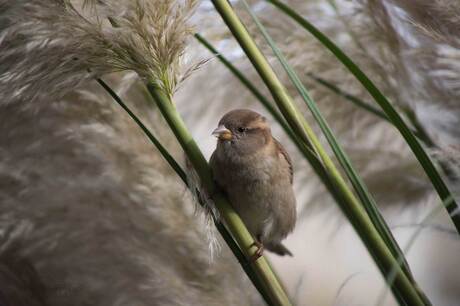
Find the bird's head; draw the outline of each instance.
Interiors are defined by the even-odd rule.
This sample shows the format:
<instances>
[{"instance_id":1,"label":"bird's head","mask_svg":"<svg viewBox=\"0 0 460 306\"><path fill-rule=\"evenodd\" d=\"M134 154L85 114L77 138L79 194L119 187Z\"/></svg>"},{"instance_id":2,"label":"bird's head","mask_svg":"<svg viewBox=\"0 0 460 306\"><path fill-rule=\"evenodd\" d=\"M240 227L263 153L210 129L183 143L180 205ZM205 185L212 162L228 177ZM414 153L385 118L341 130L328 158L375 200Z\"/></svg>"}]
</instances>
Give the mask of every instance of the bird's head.
<instances>
[{"instance_id":1,"label":"bird's head","mask_svg":"<svg viewBox=\"0 0 460 306\"><path fill-rule=\"evenodd\" d=\"M218 138L218 147L222 146L228 149L234 150L241 154L251 154L262 148L271 141L271 133L270 128L265 117L253 111L246 109L236 109L225 114L219 122L218 127L211 133Z\"/></svg>"}]
</instances>

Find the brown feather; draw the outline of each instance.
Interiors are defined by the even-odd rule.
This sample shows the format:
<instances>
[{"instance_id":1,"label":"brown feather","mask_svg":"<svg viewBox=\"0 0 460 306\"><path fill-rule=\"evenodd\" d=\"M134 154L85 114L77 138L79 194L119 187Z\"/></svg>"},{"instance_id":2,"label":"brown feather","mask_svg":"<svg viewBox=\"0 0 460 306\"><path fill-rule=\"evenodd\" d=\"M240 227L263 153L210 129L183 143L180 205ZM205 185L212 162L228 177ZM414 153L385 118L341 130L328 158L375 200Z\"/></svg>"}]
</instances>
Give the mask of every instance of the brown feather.
<instances>
[{"instance_id":1,"label":"brown feather","mask_svg":"<svg viewBox=\"0 0 460 306\"><path fill-rule=\"evenodd\" d=\"M290 181L292 185L293 183L293 168L292 161L289 155L283 146L278 140L273 137L272 139L273 139L278 149L289 165L290 175Z\"/></svg>"}]
</instances>

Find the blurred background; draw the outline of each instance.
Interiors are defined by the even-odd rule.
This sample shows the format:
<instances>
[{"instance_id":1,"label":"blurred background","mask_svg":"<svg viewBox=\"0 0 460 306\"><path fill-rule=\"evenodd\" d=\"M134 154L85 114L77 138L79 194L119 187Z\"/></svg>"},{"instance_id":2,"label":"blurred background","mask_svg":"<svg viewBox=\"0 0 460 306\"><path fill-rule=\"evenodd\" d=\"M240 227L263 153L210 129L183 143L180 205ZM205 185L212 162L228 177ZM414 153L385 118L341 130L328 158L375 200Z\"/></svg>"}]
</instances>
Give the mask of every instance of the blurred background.
<instances>
[{"instance_id":1,"label":"blurred background","mask_svg":"<svg viewBox=\"0 0 460 306\"><path fill-rule=\"evenodd\" d=\"M0 305L264 305L223 241L211 260L209 248L210 225L195 206L191 195L134 123L94 80L65 70L69 83L54 81L42 85L38 94L33 85L10 91L12 84L28 84L39 78L41 66L33 66L37 61L60 70L56 47L72 42L72 38L49 45L45 44L52 32L43 33L28 24L33 16L35 24L48 21L41 15L52 0L0 1L0 87L0 293ZM359 107L317 81L326 80L346 93L371 104L373 100L343 66L310 35L264 1L250 1L252 7L286 55L317 103L376 200L396 239L405 253L417 281L435 306L460 306L460 270L456 267L460 254L460 240L431 184L398 131L386 121ZM460 154L460 64L460 5L457 1L393 0L290 0L285 2L323 31L357 63L401 112L413 116L407 121L422 128L431 143L427 148L433 158L443 162L450 170L448 180L451 190L459 194L458 169ZM397 305L390 292L386 292L384 280L355 232L305 160L273 118L222 64L191 36L183 58L186 64L209 60L182 83L174 97L178 109L207 159L215 148L215 138L210 135L221 116L233 108L251 108L269 117L274 135L287 149L293 159L298 218L296 229L285 241L294 256L290 258L267 254L295 305ZM155 106L148 103L145 90L135 73L127 72L104 75L105 79L155 133L178 160L184 162L181 150ZM208 39L269 97L268 92L209 1L201 1L191 19L196 31ZM231 2L310 122L315 122L238 0Z\"/></svg>"}]
</instances>

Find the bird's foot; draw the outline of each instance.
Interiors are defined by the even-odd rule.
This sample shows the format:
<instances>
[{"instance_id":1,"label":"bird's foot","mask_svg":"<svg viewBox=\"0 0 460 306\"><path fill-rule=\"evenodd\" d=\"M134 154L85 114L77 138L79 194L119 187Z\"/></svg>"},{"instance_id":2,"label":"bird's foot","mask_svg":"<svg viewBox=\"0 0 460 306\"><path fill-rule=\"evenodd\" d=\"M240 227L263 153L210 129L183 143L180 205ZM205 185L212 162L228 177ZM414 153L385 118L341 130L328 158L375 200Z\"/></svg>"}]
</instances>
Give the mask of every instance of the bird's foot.
<instances>
[{"instance_id":1,"label":"bird's foot","mask_svg":"<svg viewBox=\"0 0 460 306\"><path fill-rule=\"evenodd\" d=\"M264 245L259 241L255 240L253 244L252 243L251 247L256 245L257 249L253 255L251 256L250 261L252 263L258 260L263 254L264 249Z\"/></svg>"}]
</instances>

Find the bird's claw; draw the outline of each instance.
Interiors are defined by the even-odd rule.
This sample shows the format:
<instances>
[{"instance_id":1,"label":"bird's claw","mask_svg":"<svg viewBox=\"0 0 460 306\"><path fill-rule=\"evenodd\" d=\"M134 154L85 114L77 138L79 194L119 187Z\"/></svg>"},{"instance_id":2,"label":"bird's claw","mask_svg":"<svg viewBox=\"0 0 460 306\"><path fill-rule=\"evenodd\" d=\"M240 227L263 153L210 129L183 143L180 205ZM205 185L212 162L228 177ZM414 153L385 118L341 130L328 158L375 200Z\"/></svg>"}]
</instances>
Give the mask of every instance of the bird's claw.
<instances>
[{"instance_id":1,"label":"bird's claw","mask_svg":"<svg viewBox=\"0 0 460 306\"><path fill-rule=\"evenodd\" d=\"M252 263L258 260L263 254L264 249L264 245L260 242L256 240L255 240L253 244L252 243L251 247L256 245L257 249L254 254L250 257L250 262Z\"/></svg>"}]
</instances>

